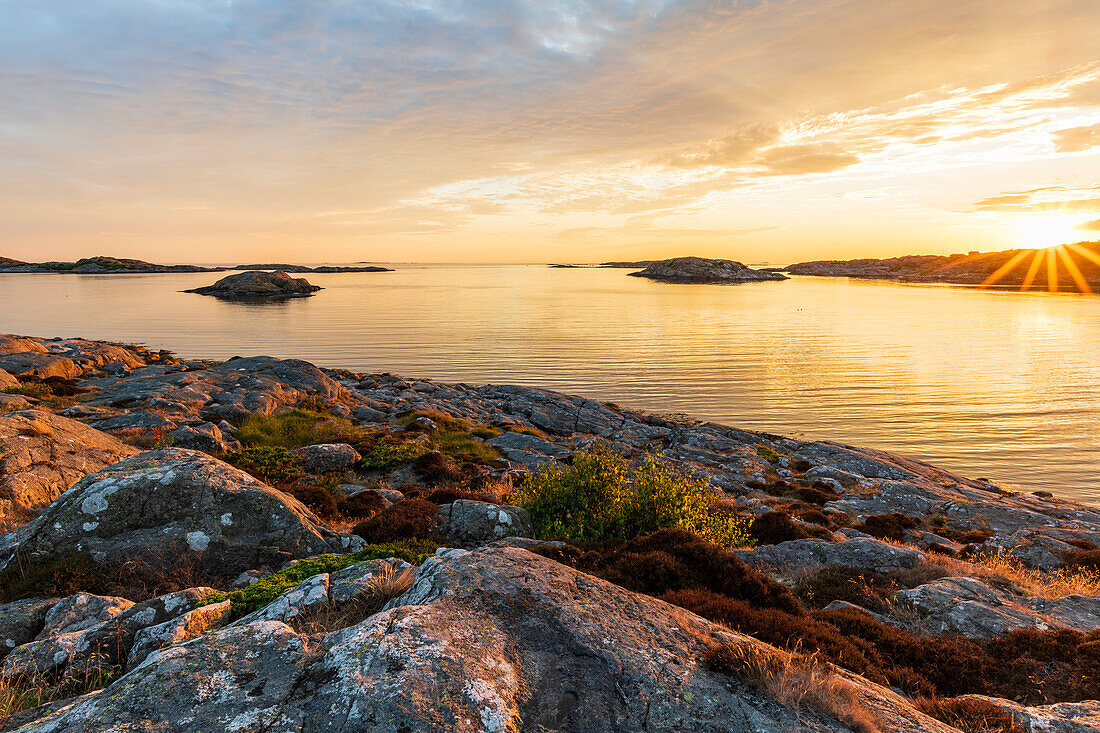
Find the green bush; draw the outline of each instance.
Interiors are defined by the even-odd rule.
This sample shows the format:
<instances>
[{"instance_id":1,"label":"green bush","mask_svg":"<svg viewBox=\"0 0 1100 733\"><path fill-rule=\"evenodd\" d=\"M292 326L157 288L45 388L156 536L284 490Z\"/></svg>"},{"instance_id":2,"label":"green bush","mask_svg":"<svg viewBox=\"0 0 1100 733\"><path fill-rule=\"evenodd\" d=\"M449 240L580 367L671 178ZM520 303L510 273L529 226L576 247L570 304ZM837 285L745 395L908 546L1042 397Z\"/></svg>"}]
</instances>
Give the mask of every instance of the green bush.
<instances>
[{"instance_id":1,"label":"green bush","mask_svg":"<svg viewBox=\"0 0 1100 733\"><path fill-rule=\"evenodd\" d=\"M536 536L543 538L560 537L582 542L632 538L665 528L678 527L718 544L728 547L751 545L746 520L711 507L710 489L699 479L677 470L663 459L648 454L632 472L625 459L611 452L578 453L569 467L545 467L528 478L525 487L512 499L530 513Z\"/></svg>"},{"instance_id":2,"label":"green bush","mask_svg":"<svg viewBox=\"0 0 1100 733\"><path fill-rule=\"evenodd\" d=\"M332 573L355 564L375 559L393 557L417 565L433 554L438 547L436 543L425 540L407 539L384 544L373 544L357 552L346 555L328 554L300 562L286 569L263 578L253 585L226 593L214 594L203 601L202 606L227 600L231 602L233 619L237 619L266 606L282 593L311 577L323 573Z\"/></svg>"},{"instance_id":3,"label":"green bush","mask_svg":"<svg viewBox=\"0 0 1100 733\"><path fill-rule=\"evenodd\" d=\"M249 447L223 456L224 460L234 466L269 484L285 483L295 479L302 475L299 459L284 448L263 446L265 447Z\"/></svg>"}]
</instances>

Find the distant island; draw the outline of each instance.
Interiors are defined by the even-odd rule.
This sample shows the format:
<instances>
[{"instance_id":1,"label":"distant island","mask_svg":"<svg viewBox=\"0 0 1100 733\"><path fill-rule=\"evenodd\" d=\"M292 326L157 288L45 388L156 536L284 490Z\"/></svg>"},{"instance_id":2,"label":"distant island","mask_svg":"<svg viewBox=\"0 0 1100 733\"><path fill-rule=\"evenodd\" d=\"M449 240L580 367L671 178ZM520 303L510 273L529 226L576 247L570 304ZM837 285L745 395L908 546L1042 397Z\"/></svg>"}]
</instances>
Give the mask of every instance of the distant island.
<instances>
[{"instance_id":1,"label":"distant island","mask_svg":"<svg viewBox=\"0 0 1100 733\"><path fill-rule=\"evenodd\" d=\"M392 272L393 270L389 268L378 266L325 266L311 267L302 265L284 264L245 264L237 265L228 269L249 271L266 270L300 273L336 273L359 272Z\"/></svg>"},{"instance_id":2,"label":"distant island","mask_svg":"<svg viewBox=\"0 0 1100 733\"><path fill-rule=\"evenodd\" d=\"M156 264L134 259L117 258L105 256L95 256L71 262L50 261L37 263L20 261L0 256L0 273L61 273L84 274L127 274L189 272L222 272L226 268L215 268L192 265L168 265Z\"/></svg>"},{"instance_id":3,"label":"distant island","mask_svg":"<svg viewBox=\"0 0 1100 733\"><path fill-rule=\"evenodd\" d=\"M654 264L658 261L654 260L644 260L642 261L616 261L600 263L598 267L607 268L620 268L625 269L644 268Z\"/></svg>"},{"instance_id":4,"label":"distant island","mask_svg":"<svg viewBox=\"0 0 1100 733\"><path fill-rule=\"evenodd\" d=\"M1066 264L1067 257L1073 262L1083 280L1091 286L1100 287L1100 242L1083 242L1075 245L1067 245L1059 255L1056 250L1015 249L996 252L974 252L948 255L914 255L882 259L826 260L797 263L784 268L786 272L795 275L888 279L911 282L935 282L961 284L981 284L995 277L997 287L1018 287L1035 282L1045 285L1049 261L1053 260L1059 288L1072 288L1077 285L1072 270Z\"/></svg>"},{"instance_id":5,"label":"distant island","mask_svg":"<svg viewBox=\"0 0 1100 733\"><path fill-rule=\"evenodd\" d=\"M642 271L629 273L629 276L645 278L661 282L673 283L725 284L766 281L779 281L788 279L784 274L752 269L739 262L728 260L693 257L679 257L652 263Z\"/></svg>"},{"instance_id":6,"label":"distant island","mask_svg":"<svg viewBox=\"0 0 1100 733\"><path fill-rule=\"evenodd\" d=\"M118 258L107 256L94 256L71 262L60 261L26 262L6 257L0 257L0 273L58 273L81 274L135 274L203 272L223 272L229 270L241 270L245 271L264 270L303 273L392 272L390 268L372 265L368 266L326 266L311 267L303 265L285 264L242 264L229 267L209 267L185 264L171 265L157 264L135 259Z\"/></svg>"}]
</instances>

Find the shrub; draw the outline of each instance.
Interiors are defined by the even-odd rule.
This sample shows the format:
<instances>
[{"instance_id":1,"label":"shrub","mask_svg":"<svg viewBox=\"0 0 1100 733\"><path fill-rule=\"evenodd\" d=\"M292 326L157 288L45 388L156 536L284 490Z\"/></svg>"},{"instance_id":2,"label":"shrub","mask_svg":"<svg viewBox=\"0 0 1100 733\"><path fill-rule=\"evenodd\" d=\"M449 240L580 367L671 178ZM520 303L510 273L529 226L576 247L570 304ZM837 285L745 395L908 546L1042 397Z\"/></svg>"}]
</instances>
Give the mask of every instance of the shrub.
<instances>
[{"instance_id":1,"label":"shrub","mask_svg":"<svg viewBox=\"0 0 1100 733\"><path fill-rule=\"evenodd\" d=\"M835 601L845 601L879 613L887 612L888 608L885 599L886 595L897 588L882 575L871 571L839 567L826 567L809 574L794 586L795 593L808 605L818 608L822 608Z\"/></svg>"},{"instance_id":2,"label":"shrub","mask_svg":"<svg viewBox=\"0 0 1100 733\"><path fill-rule=\"evenodd\" d=\"M865 675L874 681L884 684L889 682L883 669L884 663L873 645L857 638L848 638L831 626L800 615L795 615L776 609L757 608L745 601L726 597L708 591L688 590L664 594L661 599L687 609L699 615L776 646L790 650L803 649L818 652L838 665Z\"/></svg>"},{"instance_id":3,"label":"shrub","mask_svg":"<svg viewBox=\"0 0 1100 733\"><path fill-rule=\"evenodd\" d=\"M1100 571L1100 549L1093 549L1089 550L1082 550L1067 553L1064 559L1067 567L1081 568Z\"/></svg>"},{"instance_id":4,"label":"shrub","mask_svg":"<svg viewBox=\"0 0 1100 733\"><path fill-rule=\"evenodd\" d=\"M764 445L757 445L755 449L757 454L769 463L776 464L779 462L782 457L778 452Z\"/></svg>"},{"instance_id":5,"label":"shrub","mask_svg":"<svg viewBox=\"0 0 1100 733\"><path fill-rule=\"evenodd\" d=\"M224 594L214 594L203 601L202 606L230 599L232 606L232 618L239 618L264 607L285 591L313 576L322 573L332 573L355 564L371 560L393 557L417 565L437 550L435 542L409 539L395 542L371 545L357 552L346 555L324 555L299 562L286 569L263 578L253 585Z\"/></svg>"},{"instance_id":6,"label":"shrub","mask_svg":"<svg viewBox=\"0 0 1100 733\"><path fill-rule=\"evenodd\" d=\"M460 481L463 477L463 473L451 458L441 452L435 451L419 456L413 463L413 467L421 477L430 485L435 485L443 483L452 483Z\"/></svg>"},{"instance_id":7,"label":"shrub","mask_svg":"<svg viewBox=\"0 0 1100 733\"><path fill-rule=\"evenodd\" d=\"M357 467L363 470L384 470L397 465L410 462L431 451L427 443L408 439L407 437L382 431L372 431L364 434L353 444L362 457Z\"/></svg>"},{"instance_id":8,"label":"shrub","mask_svg":"<svg viewBox=\"0 0 1100 733\"><path fill-rule=\"evenodd\" d=\"M761 515L752 522L748 533L760 544L776 544L787 541L817 537L822 538L827 538L831 536L827 529L816 527L809 527L794 522L789 515L783 512L773 511Z\"/></svg>"},{"instance_id":9,"label":"shrub","mask_svg":"<svg viewBox=\"0 0 1100 733\"><path fill-rule=\"evenodd\" d=\"M338 502L338 513L342 516L348 518L367 518L375 516L390 504L381 494L373 490L366 490L352 496L340 498Z\"/></svg>"},{"instance_id":10,"label":"shrub","mask_svg":"<svg viewBox=\"0 0 1100 733\"><path fill-rule=\"evenodd\" d=\"M924 713L966 733L1027 733L1027 731L1016 723L1012 715L1003 709L987 701L974 698L953 698L919 697L913 700L914 707Z\"/></svg>"},{"instance_id":11,"label":"shrub","mask_svg":"<svg viewBox=\"0 0 1100 733\"><path fill-rule=\"evenodd\" d=\"M352 531L369 543L389 542L396 540L411 538L425 539L434 536L436 529L436 516L439 508L435 503L419 498L406 498L390 506L371 518L356 525Z\"/></svg>"},{"instance_id":12,"label":"shrub","mask_svg":"<svg viewBox=\"0 0 1100 733\"><path fill-rule=\"evenodd\" d=\"M281 484L302 476L299 459L282 447L249 447L223 456L224 460L234 466L269 484Z\"/></svg>"},{"instance_id":13,"label":"shrub","mask_svg":"<svg viewBox=\"0 0 1100 733\"><path fill-rule=\"evenodd\" d=\"M320 517L330 519L336 517L339 513L337 497L329 490L321 486L310 484L299 483L284 487L283 491L292 495L308 508Z\"/></svg>"},{"instance_id":14,"label":"shrub","mask_svg":"<svg viewBox=\"0 0 1100 733\"><path fill-rule=\"evenodd\" d=\"M854 528L881 539L886 539L900 542L904 540L906 530L919 527L920 521L897 512L888 514L868 516L863 522L854 526Z\"/></svg>"},{"instance_id":15,"label":"shrub","mask_svg":"<svg viewBox=\"0 0 1100 733\"><path fill-rule=\"evenodd\" d=\"M656 596L671 591L695 589L709 591L733 598L748 601L759 607L782 609L791 613L802 613L798 601L785 586L756 571L720 546L680 529L666 529L608 548L592 550L583 554L575 554L570 564L631 590ZM568 553L562 553L561 559L568 561Z\"/></svg>"},{"instance_id":16,"label":"shrub","mask_svg":"<svg viewBox=\"0 0 1100 733\"><path fill-rule=\"evenodd\" d=\"M750 543L743 519L712 508L708 488L698 479L674 469L670 464L652 455L646 456L632 474L623 458L607 451L576 454L569 467L545 467L528 477L527 483L513 500L529 511L537 537L545 538L560 537L582 542L629 538L664 528L678 527L725 546L742 546Z\"/></svg>"}]
</instances>

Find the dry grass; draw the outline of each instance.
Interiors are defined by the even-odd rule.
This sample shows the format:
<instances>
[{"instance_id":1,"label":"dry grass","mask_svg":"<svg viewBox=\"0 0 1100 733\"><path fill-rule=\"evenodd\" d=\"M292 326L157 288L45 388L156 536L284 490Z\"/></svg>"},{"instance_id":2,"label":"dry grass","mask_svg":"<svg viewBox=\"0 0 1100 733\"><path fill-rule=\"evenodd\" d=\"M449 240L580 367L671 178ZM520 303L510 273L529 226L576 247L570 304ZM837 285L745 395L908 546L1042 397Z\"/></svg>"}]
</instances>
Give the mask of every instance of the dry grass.
<instances>
[{"instance_id":1,"label":"dry grass","mask_svg":"<svg viewBox=\"0 0 1100 733\"><path fill-rule=\"evenodd\" d=\"M59 681L36 674L16 680L0 678L0 730L8 730L21 724L17 716L22 712L41 705L80 696L107 686L118 674L118 670L100 665L89 665L82 675L75 679L67 677Z\"/></svg>"},{"instance_id":2,"label":"dry grass","mask_svg":"<svg viewBox=\"0 0 1100 733\"><path fill-rule=\"evenodd\" d=\"M1057 599L1072 595L1082 595L1093 596L1100 595L1100 572L1095 569L1076 567L1053 570L1039 570L1027 567L1009 557L990 554L961 560L945 557L937 557L936 562L943 566L951 576L965 575L976 578L996 587L1015 589L1027 596L1051 599Z\"/></svg>"},{"instance_id":3,"label":"dry grass","mask_svg":"<svg viewBox=\"0 0 1100 733\"><path fill-rule=\"evenodd\" d=\"M404 593L412 586L415 579L415 567L409 567L399 570L390 565L381 572L370 579L364 592L357 595L348 602L340 605L325 604L307 614L291 619L288 623L297 633L309 635L323 634L349 627L366 619L382 610L386 603Z\"/></svg>"},{"instance_id":4,"label":"dry grass","mask_svg":"<svg viewBox=\"0 0 1100 733\"><path fill-rule=\"evenodd\" d=\"M863 703L854 684L836 672L834 666L812 654L789 653L746 645L727 644L714 649L706 655L705 662L711 668L737 678L784 706L793 709L810 708L839 721L858 733L882 733L885 724L877 714Z\"/></svg>"}]
</instances>

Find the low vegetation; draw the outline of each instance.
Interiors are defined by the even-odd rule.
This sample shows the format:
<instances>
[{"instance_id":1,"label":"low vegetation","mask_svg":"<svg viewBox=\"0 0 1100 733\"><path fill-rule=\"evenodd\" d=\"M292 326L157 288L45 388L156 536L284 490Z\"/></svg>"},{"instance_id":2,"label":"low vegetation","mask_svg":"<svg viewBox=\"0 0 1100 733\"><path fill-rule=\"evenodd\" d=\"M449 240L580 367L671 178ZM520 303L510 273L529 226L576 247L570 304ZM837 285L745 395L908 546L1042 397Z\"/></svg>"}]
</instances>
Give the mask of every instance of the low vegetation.
<instances>
[{"instance_id":1,"label":"low vegetation","mask_svg":"<svg viewBox=\"0 0 1100 733\"><path fill-rule=\"evenodd\" d=\"M412 587L415 580L415 568L409 567L398 570L390 566L385 570L369 579L366 589L344 604L324 604L290 620L289 625L300 634L323 634L349 627L366 619L383 609L386 603L402 594Z\"/></svg>"},{"instance_id":2,"label":"low vegetation","mask_svg":"<svg viewBox=\"0 0 1100 733\"><path fill-rule=\"evenodd\" d=\"M59 681L40 675L29 676L16 680L0 677L0 730L10 730L20 725L18 714L23 711L52 702L76 697L107 686L120 674L117 669L92 666L76 677L68 676Z\"/></svg>"},{"instance_id":3,"label":"low vegetation","mask_svg":"<svg viewBox=\"0 0 1100 733\"><path fill-rule=\"evenodd\" d=\"M712 491L703 481L678 470L662 459L649 454L633 469L625 459L611 452L597 451L576 454L570 466L543 468L529 477L521 490L511 500L529 511L537 537L566 539L581 542L629 539L665 528L678 527L726 547L752 545L745 520L715 505Z\"/></svg>"},{"instance_id":4,"label":"low vegetation","mask_svg":"<svg viewBox=\"0 0 1100 733\"><path fill-rule=\"evenodd\" d=\"M915 707L931 717L935 718L966 733L1029 733L1026 729L1016 723L1011 714L993 704L983 700L974 698L952 698L918 697L913 702Z\"/></svg>"},{"instance_id":5,"label":"low vegetation","mask_svg":"<svg viewBox=\"0 0 1100 733\"><path fill-rule=\"evenodd\" d=\"M711 650L704 656L703 663L715 671L740 680L784 706L797 710L808 707L842 723L858 733L880 733L887 729L879 716L861 700L855 685L836 671L834 667L815 654L783 653L747 645L727 644Z\"/></svg>"},{"instance_id":6,"label":"low vegetation","mask_svg":"<svg viewBox=\"0 0 1100 733\"><path fill-rule=\"evenodd\" d=\"M436 518L439 506L431 501L415 497L404 499L386 508L373 517L356 525L352 531L369 543L390 542L403 539L413 539L428 540L436 535Z\"/></svg>"},{"instance_id":7,"label":"low vegetation","mask_svg":"<svg viewBox=\"0 0 1100 733\"><path fill-rule=\"evenodd\" d=\"M52 560L28 562L18 553L0 573L0 604L31 597L62 597L82 592L104 595L118 595L134 601L146 600L155 596L197 586L211 586L218 582L197 572L188 556L169 558L136 558L110 567L98 566L87 553L74 552Z\"/></svg>"},{"instance_id":8,"label":"low vegetation","mask_svg":"<svg viewBox=\"0 0 1100 733\"><path fill-rule=\"evenodd\" d=\"M785 650L814 653L821 659L912 695L951 697L973 692L1035 704L1091 699L1100 684L1100 630L1088 634L1067 630L1022 630L997 638L979 641L953 636L924 637L883 623L861 610L824 610L831 600L846 600L882 613L891 612L887 595L900 587L913 587L945 574L945 569L934 563L888 574L833 569L794 582L792 589L745 565L720 547L675 528L625 542L579 543L561 548L545 547L538 552L637 592L646 593Z\"/></svg>"},{"instance_id":9,"label":"low vegetation","mask_svg":"<svg viewBox=\"0 0 1100 733\"><path fill-rule=\"evenodd\" d=\"M331 573L361 562L392 557L417 565L433 553L439 547L436 543L423 540L407 539L390 543L371 545L357 552L345 555L328 554L298 562L284 570L272 574L247 587L226 593L216 594L205 599L203 605L230 600L233 619L240 618L269 604L282 593L311 577L323 573Z\"/></svg>"}]
</instances>

